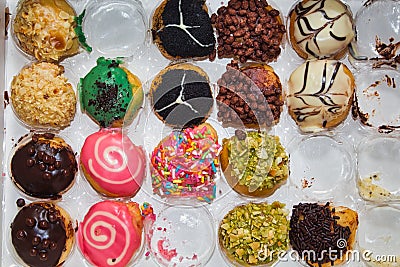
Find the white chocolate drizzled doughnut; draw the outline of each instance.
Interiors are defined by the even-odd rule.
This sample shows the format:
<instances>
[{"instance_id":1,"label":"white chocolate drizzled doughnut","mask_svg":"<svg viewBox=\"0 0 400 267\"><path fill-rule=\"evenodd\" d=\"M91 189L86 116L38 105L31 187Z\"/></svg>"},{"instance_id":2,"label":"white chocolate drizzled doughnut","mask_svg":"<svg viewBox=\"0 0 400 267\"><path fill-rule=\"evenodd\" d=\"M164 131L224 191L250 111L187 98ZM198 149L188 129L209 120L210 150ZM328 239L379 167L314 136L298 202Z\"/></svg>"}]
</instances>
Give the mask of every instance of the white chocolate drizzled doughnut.
<instances>
[{"instance_id":1,"label":"white chocolate drizzled doughnut","mask_svg":"<svg viewBox=\"0 0 400 267\"><path fill-rule=\"evenodd\" d=\"M310 132L316 132L326 128L334 127L341 123L347 116L352 102L352 98L354 91L354 78L352 74L344 64L334 60L318 60L314 61L308 61L304 63L292 73L288 82L288 86L287 103L290 114L302 131Z\"/></svg>"},{"instance_id":2,"label":"white chocolate drizzled doughnut","mask_svg":"<svg viewBox=\"0 0 400 267\"><path fill-rule=\"evenodd\" d=\"M290 13L290 37L292 45L298 54L304 58L327 58L334 57L339 54L344 50L354 37L353 22L352 15L347 6L338 0L304 0L295 6Z\"/></svg>"}]
</instances>

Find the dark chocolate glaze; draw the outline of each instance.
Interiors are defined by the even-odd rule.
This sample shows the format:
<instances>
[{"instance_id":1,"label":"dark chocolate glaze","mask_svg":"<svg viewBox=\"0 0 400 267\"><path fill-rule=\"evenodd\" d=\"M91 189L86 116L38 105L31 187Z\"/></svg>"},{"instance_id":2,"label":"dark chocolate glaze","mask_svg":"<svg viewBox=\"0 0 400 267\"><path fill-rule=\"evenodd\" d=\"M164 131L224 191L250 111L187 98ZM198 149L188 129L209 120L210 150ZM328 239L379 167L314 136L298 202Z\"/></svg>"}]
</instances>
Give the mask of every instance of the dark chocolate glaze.
<instances>
[{"instance_id":1,"label":"dark chocolate glaze","mask_svg":"<svg viewBox=\"0 0 400 267\"><path fill-rule=\"evenodd\" d=\"M209 55L213 52L216 43L210 18L208 14L203 8L205 4L205 0L168 0L161 15L162 22L159 26L159 28L154 29L154 34L159 36L161 43L167 53L174 57L188 58L197 57L205 57ZM186 27L187 32L181 28ZM192 35L191 37L188 32Z\"/></svg>"},{"instance_id":2,"label":"dark chocolate glaze","mask_svg":"<svg viewBox=\"0 0 400 267\"><path fill-rule=\"evenodd\" d=\"M22 191L28 195L39 198L60 198L63 191L69 188L75 177L77 170L77 163L72 149L68 146L64 146L50 147L50 140L55 136L49 135L39 135L46 138L40 140L35 133L28 143L18 148L13 157L11 163L11 168L12 178L14 182Z\"/></svg>"},{"instance_id":3,"label":"dark chocolate glaze","mask_svg":"<svg viewBox=\"0 0 400 267\"><path fill-rule=\"evenodd\" d=\"M208 116L213 104L213 99L210 85L206 77L193 70L172 69L162 75L162 76L157 88L153 91L152 104L154 110L167 124L179 127L190 127L201 124ZM175 103L181 100L187 104Z\"/></svg>"},{"instance_id":4,"label":"dark chocolate glaze","mask_svg":"<svg viewBox=\"0 0 400 267\"><path fill-rule=\"evenodd\" d=\"M11 233L12 243L19 257L28 265L34 267L42 267L58 266L61 255L64 250L67 238L67 233L64 222L60 212L55 208L54 204L48 203L33 203L22 208L16 216L11 225ZM72 227L70 224L68 227Z\"/></svg>"}]
</instances>

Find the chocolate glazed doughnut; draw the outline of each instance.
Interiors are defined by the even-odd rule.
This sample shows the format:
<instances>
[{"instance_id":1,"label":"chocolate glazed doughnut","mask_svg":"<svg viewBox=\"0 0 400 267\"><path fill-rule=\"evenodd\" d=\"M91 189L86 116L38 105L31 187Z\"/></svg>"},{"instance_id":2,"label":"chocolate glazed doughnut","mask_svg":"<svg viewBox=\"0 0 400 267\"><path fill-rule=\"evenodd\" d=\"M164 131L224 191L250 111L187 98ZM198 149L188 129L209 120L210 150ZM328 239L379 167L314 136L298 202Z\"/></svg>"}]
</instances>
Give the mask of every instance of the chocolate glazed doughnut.
<instances>
[{"instance_id":1,"label":"chocolate glazed doughnut","mask_svg":"<svg viewBox=\"0 0 400 267\"><path fill-rule=\"evenodd\" d=\"M65 261L71 250L74 242L74 231L70 217L66 212L55 204L43 202L32 203L22 208L16 216L11 225L11 235L12 243L18 256L27 264L32 267L51 266L59 266Z\"/></svg>"},{"instance_id":2,"label":"chocolate glazed doughnut","mask_svg":"<svg viewBox=\"0 0 400 267\"><path fill-rule=\"evenodd\" d=\"M18 145L11 161L11 178L16 185L21 191L30 196L44 199L49 198L56 199L61 197L61 195L71 187L77 171L77 164L74 153L71 148L64 140L59 137L55 137L54 134L47 133L45 134L35 134L21 141Z\"/></svg>"}]
</instances>

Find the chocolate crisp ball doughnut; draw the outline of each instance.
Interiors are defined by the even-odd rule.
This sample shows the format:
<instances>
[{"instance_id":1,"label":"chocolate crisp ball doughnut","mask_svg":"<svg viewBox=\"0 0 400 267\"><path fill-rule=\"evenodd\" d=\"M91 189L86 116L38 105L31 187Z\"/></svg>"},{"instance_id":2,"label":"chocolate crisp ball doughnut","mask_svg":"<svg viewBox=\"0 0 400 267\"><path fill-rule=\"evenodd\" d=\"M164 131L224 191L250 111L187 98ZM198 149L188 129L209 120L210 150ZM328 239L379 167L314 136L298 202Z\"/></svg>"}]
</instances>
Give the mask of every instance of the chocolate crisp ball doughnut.
<instances>
[{"instance_id":1,"label":"chocolate crisp ball doughnut","mask_svg":"<svg viewBox=\"0 0 400 267\"><path fill-rule=\"evenodd\" d=\"M227 6L223 6L218 9L217 14L213 14L211 19L216 29L218 36L217 40L218 42L217 52L219 58L230 57L234 57L238 59L243 63L249 60L255 61L270 62L275 61L280 54L281 50L280 46L284 35L286 31L281 19L279 16L280 12L268 4L266 0L230 0Z\"/></svg>"},{"instance_id":2,"label":"chocolate crisp ball doughnut","mask_svg":"<svg viewBox=\"0 0 400 267\"><path fill-rule=\"evenodd\" d=\"M65 262L71 251L75 240L74 229L72 225L72 221L68 213L63 209L53 203L41 202L35 202L24 207L18 212L11 225L11 238L13 247L20 258L28 265L34 267L47 267L60 266Z\"/></svg>"},{"instance_id":3,"label":"chocolate crisp ball doughnut","mask_svg":"<svg viewBox=\"0 0 400 267\"><path fill-rule=\"evenodd\" d=\"M152 30L154 42L156 44L163 56L171 60L186 58L204 59L208 57L215 58L215 43L216 43L210 18L208 14L208 10L204 0L164 0L157 8L152 18Z\"/></svg>"},{"instance_id":4,"label":"chocolate crisp ball doughnut","mask_svg":"<svg viewBox=\"0 0 400 267\"><path fill-rule=\"evenodd\" d=\"M239 127L243 125L247 128L257 128L265 126L268 127L279 122L279 120L283 104L282 93L282 86L278 75L274 72L273 68L265 64L248 64L239 68L237 61L233 61L227 66L226 71L218 81L219 92L216 98L218 107L218 120L221 121L224 127Z\"/></svg>"},{"instance_id":5,"label":"chocolate crisp ball doughnut","mask_svg":"<svg viewBox=\"0 0 400 267\"><path fill-rule=\"evenodd\" d=\"M22 50L28 54L33 56L40 61L58 61L64 58L78 53L79 49L79 45L78 38L74 30L75 24L75 12L68 2L63 0L21 0L18 6L16 15L13 24L13 29L17 43Z\"/></svg>"},{"instance_id":6,"label":"chocolate crisp ball doughnut","mask_svg":"<svg viewBox=\"0 0 400 267\"><path fill-rule=\"evenodd\" d=\"M71 148L62 138L53 136L55 134L34 134L23 139L17 146L11 160L11 177L16 186L24 193L30 196L38 198L58 198L72 186L77 170L77 164L74 153Z\"/></svg>"},{"instance_id":7,"label":"chocolate crisp ball doughnut","mask_svg":"<svg viewBox=\"0 0 400 267\"><path fill-rule=\"evenodd\" d=\"M302 0L290 11L289 18L290 16L289 33L290 41L293 48L299 56L305 59L316 58L322 59L325 58L333 58L338 59L342 57L347 50L347 46L352 40L355 34L354 32L352 15L347 6L339 0Z\"/></svg>"}]
</instances>

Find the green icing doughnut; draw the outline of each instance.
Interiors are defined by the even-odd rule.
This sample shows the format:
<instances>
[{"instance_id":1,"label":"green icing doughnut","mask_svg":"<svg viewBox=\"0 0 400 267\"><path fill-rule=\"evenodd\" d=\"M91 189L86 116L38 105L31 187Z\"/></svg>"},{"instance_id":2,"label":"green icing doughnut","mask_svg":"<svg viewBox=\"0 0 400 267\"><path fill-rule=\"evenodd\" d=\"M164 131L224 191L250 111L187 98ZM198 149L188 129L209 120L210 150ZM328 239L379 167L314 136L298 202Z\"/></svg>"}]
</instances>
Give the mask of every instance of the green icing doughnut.
<instances>
[{"instance_id":1,"label":"green icing doughnut","mask_svg":"<svg viewBox=\"0 0 400 267\"><path fill-rule=\"evenodd\" d=\"M140 84L131 84L128 79L127 71L118 65L123 62L118 59L107 59L101 57L97 59L97 66L91 69L89 73L85 77L80 79L80 83L78 87L80 98L81 107L82 111L87 113L94 121L102 127L118 127L122 126L124 118L133 119L133 113L136 113L138 107L129 107L131 100L135 97L144 97L142 92L136 96L135 93L138 89L141 91ZM142 104L143 98L139 103ZM136 103L139 101L133 101Z\"/></svg>"}]
</instances>

